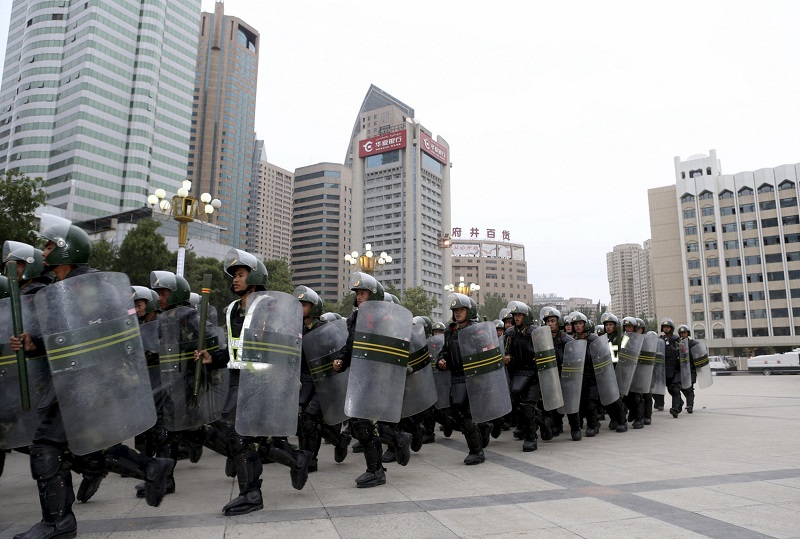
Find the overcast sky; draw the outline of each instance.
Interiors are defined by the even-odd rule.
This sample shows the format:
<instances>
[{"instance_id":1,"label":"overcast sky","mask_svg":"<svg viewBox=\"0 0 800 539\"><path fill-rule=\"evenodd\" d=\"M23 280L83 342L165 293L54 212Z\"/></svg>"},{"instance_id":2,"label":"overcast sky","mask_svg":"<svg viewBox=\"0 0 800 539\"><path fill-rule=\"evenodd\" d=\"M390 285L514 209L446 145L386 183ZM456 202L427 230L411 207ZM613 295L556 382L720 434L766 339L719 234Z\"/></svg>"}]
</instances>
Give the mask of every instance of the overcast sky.
<instances>
[{"instance_id":1,"label":"overcast sky","mask_svg":"<svg viewBox=\"0 0 800 539\"><path fill-rule=\"evenodd\" d=\"M453 227L510 230L512 242L524 243L533 291L609 300L605 255L618 243L641 243L650 237L646 189L674 183L674 156L686 157L716 149L724 174L800 162L800 48L797 41L800 2L565 2L303 1L226 0L225 12L249 22L261 35L256 124L257 136L265 140L269 161L288 170L322 161L342 163L356 114L371 83L414 108L417 120L450 143ZM8 28L10 0L0 2L3 32ZM202 0L203 11L213 11L215 0ZM6 35L0 38L4 58Z\"/></svg>"}]
</instances>

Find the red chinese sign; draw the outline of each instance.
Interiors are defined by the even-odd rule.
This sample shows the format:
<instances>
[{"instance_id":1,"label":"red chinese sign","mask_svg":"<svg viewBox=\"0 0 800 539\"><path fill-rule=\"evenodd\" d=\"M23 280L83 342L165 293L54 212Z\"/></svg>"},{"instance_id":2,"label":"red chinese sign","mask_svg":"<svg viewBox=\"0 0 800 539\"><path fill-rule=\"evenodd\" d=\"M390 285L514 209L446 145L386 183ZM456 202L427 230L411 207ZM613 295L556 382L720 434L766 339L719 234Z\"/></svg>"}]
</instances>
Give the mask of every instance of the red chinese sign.
<instances>
[{"instance_id":1,"label":"red chinese sign","mask_svg":"<svg viewBox=\"0 0 800 539\"><path fill-rule=\"evenodd\" d=\"M446 165L448 164L448 160L447 149L435 141L427 134L420 130L421 146L422 151L423 151L438 161Z\"/></svg>"},{"instance_id":2,"label":"red chinese sign","mask_svg":"<svg viewBox=\"0 0 800 539\"><path fill-rule=\"evenodd\" d=\"M406 131L402 130L363 140L359 144L359 158L367 157L369 156L407 147L406 146Z\"/></svg>"}]
</instances>

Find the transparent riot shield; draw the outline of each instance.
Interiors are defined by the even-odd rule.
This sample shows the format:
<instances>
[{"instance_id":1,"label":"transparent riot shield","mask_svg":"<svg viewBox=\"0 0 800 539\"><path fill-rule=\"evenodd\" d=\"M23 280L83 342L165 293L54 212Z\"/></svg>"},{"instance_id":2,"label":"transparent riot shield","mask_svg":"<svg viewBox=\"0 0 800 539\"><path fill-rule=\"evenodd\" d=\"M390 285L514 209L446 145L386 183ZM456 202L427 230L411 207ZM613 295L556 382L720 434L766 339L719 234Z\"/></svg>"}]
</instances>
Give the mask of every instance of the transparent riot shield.
<instances>
[{"instance_id":1,"label":"transparent riot shield","mask_svg":"<svg viewBox=\"0 0 800 539\"><path fill-rule=\"evenodd\" d=\"M619 358L616 367L615 372L617 379L617 383L620 395L624 396L629 393L631 383L636 370L639 355L644 339L644 335L636 333L625 333L619 351Z\"/></svg>"},{"instance_id":2,"label":"transparent riot shield","mask_svg":"<svg viewBox=\"0 0 800 539\"><path fill-rule=\"evenodd\" d=\"M697 375L697 381L700 388L707 388L713 384L706 345L704 341L696 341L691 350L691 356Z\"/></svg>"},{"instance_id":3,"label":"transparent riot shield","mask_svg":"<svg viewBox=\"0 0 800 539\"><path fill-rule=\"evenodd\" d=\"M681 339L679 346L679 360L681 384L681 389L689 389L692 385L691 377L690 348L688 339Z\"/></svg>"},{"instance_id":4,"label":"transparent riot shield","mask_svg":"<svg viewBox=\"0 0 800 539\"><path fill-rule=\"evenodd\" d=\"M243 338L242 353L240 357L240 378L235 429L241 436L288 436L296 433L297 429L300 385L302 328L303 315L301 303L291 294L275 291L271 291L254 297L248 305L242 330Z\"/></svg>"},{"instance_id":5,"label":"transparent riot shield","mask_svg":"<svg viewBox=\"0 0 800 539\"><path fill-rule=\"evenodd\" d=\"M563 409L565 414L578 413L580 406L580 399L583 382L583 372L585 359L586 355L587 341L582 339L568 341L565 345L564 356L561 375L561 387L564 403Z\"/></svg>"},{"instance_id":6,"label":"transparent riot shield","mask_svg":"<svg viewBox=\"0 0 800 539\"><path fill-rule=\"evenodd\" d=\"M151 387L155 392L160 386L160 367L158 359L159 347L159 336L158 338L159 324L157 319L139 326L147 364L149 378L151 383Z\"/></svg>"},{"instance_id":7,"label":"transparent riot shield","mask_svg":"<svg viewBox=\"0 0 800 539\"><path fill-rule=\"evenodd\" d=\"M560 408L564 404L552 335L550 328L546 326L542 326L533 330L532 337L536 363L544 410L548 411Z\"/></svg>"},{"instance_id":8,"label":"transparent riot shield","mask_svg":"<svg viewBox=\"0 0 800 539\"><path fill-rule=\"evenodd\" d=\"M121 273L95 272L69 278L44 288L35 295L35 304L68 442L72 452L81 455L109 447L141 433L155 423L156 413L137 319L127 276Z\"/></svg>"},{"instance_id":9,"label":"transparent riot shield","mask_svg":"<svg viewBox=\"0 0 800 539\"><path fill-rule=\"evenodd\" d=\"M227 395L228 377L227 369L208 370L207 366L194 361L194 353L197 348L199 324L199 312L190 306L179 306L162 313L159 318L159 358L163 417L166 429L172 432L196 428L219 419ZM219 342L210 324L207 324L206 348L209 352L219 350ZM195 368L202 368L200 389L198 395L194 395Z\"/></svg>"},{"instance_id":10,"label":"transparent riot shield","mask_svg":"<svg viewBox=\"0 0 800 539\"><path fill-rule=\"evenodd\" d=\"M424 328L421 324L413 324L408 363L401 415L404 418L417 414L429 408L437 401L438 395L433 372L431 368L431 356L425 335Z\"/></svg>"},{"instance_id":11,"label":"transparent riot shield","mask_svg":"<svg viewBox=\"0 0 800 539\"><path fill-rule=\"evenodd\" d=\"M658 336L654 334L643 334L644 337L636 368L630 387L630 392L645 394L650 393L658 340Z\"/></svg>"},{"instance_id":12,"label":"transparent riot shield","mask_svg":"<svg viewBox=\"0 0 800 539\"><path fill-rule=\"evenodd\" d=\"M357 316L355 334L352 350L349 381L346 395L345 412L348 416L396 423L401 419L402 402L405 385L411 337L412 313L400 305L383 301L367 301L360 305Z\"/></svg>"},{"instance_id":13,"label":"transparent riot shield","mask_svg":"<svg viewBox=\"0 0 800 539\"><path fill-rule=\"evenodd\" d=\"M665 343L663 339L659 337L657 341L652 380L650 391L653 395L666 395L665 356Z\"/></svg>"},{"instance_id":14,"label":"transparent riot shield","mask_svg":"<svg viewBox=\"0 0 800 539\"><path fill-rule=\"evenodd\" d=\"M490 421L508 414L511 410L511 403L503 360L493 321L470 325L459 331L458 341L462 359L468 398L473 421L479 423Z\"/></svg>"},{"instance_id":15,"label":"transparent riot shield","mask_svg":"<svg viewBox=\"0 0 800 539\"><path fill-rule=\"evenodd\" d=\"M44 350L39 350L26 356L27 373L30 401L30 410L23 410L21 403L20 380L15 352L10 349L9 339L13 334L11 311L11 298L0 299L0 450L12 449L30 445L39 422L37 407L45 390L50 382L50 375L48 363ZM34 304L35 295L20 295L24 330L38 340L41 335Z\"/></svg>"},{"instance_id":16,"label":"transparent riot shield","mask_svg":"<svg viewBox=\"0 0 800 539\"><path fill-rule=\"evenodd\" d=\"M598 388L599 396L602 405L608 405L617 401L620 397L619 391L612 361L612 357L607 335L602 335L589 344L589 348Z\"/></svg>"},{"instance_id":17,"label":"transparent riot shield","mask_svg":"<svg viewBox=\"0 0 800 539\"><path fill-rule=\"evenodd\" d=\"M329 425L335 425L344 422L348 417L344 412L344 405L350 370L339 373L333 370L332 363L346 343L349 335L345 318L333 321L323 324L305 335L302 342L302 351L309 366L310 371L321 406L324 422Z\"/></svg>"},{"instance_id":18,"label":"transparent riot shield","mask_svg":"<svg viewBox=\"0 0 800 539\"><path fill-rule=\"evenodd\" d=\"M431 358L431 365L437 393L437 399L434 405L437 409L442 409L450 407L451 372L447 370L442 371L437 368L437 363L439 355L444 344L444 336L440 334L428 338L428 347Z\"/></svg>"}]
</instances>

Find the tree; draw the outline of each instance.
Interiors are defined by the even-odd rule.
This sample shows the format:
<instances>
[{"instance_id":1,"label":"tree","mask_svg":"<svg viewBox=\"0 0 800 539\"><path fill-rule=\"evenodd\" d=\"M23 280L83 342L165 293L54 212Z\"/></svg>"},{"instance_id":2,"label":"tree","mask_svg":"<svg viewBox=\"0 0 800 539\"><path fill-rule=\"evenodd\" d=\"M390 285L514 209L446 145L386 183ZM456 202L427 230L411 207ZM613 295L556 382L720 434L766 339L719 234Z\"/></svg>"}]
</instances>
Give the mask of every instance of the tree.
<instances>
[{"instance_id":1,"label":"tree","mask_svg":"<svg viewBox=\"0 0 800 539\"><path fill-rule=\"evenodd\" d=\"M506 307L508 303L503 295L493 293L489 293L484 298L483 304L478 306L478 312L481 318L485 317L489 320L493 320L498 318L500 311Z\"/></svg>"},{"instance_id":2,"label":"tree","mask_svg":"<svg viewBox=\"0 0 800 539\"><path fill-rule=\"evenodd\" d=\"M292 274L287 262L284 260L269 260L265 262L268 273L268 289L271 290L286 292L292 294L295 288L292 284Z\"/></svg>"},{"instance_id":3,"label":"tree","mask_svg":"<svg viewBox=\"0 0 800 539\"><path fill-rule=\"evenodd\" d=\"M437 304L436 299L430 298L421 286L406 289L402 295L402 299L401 304L411 312L413 316L425 316L430 317L433 309Z\"/></svg>"},{"instance_id":4,"label":"tree","mask_svg":"<svg viewBox=\"0 0 800 539\"><path fill-rule=\"evenodd\" d=\"M351 292L340 299L340 300L330 312L336 312L342 316L345 317L349 316L352 312L354 308L355 296L355 292Z\"/></svg>"},{"instance_id":5,"label":"tree","mask_svg":"<svg viewBox=\"0 0 800 539\"><path fill-rule=\"evenodd\" d=\"M92 248L89 263L91 267L101 271L116 271L117 263L117 250L112 243L105 239L101 239L92 243Z\"/></svg>"},{"instance_id":6,"label":"tree","mask_svg":"<svg viewBox=\"0 0 800 539\"><path fill-rule=\"evenodd\" d=\"M156 231L160 225L157 221L148 218L142 220L127 234L118 251L116 270L127 274L132 285L149 286L150 271L161 270L175 271L175 255L169 251L165 239Z\"/></svg>"},{"instance_id":7,"label":"tree","mask_svg":"<svg viewBox=\"0 0 800 539\"><path fill-rule=\"evenodd\" d=\"M221 261L212 257L197 257L193 251L187 251L184 275L188 282L193 292L201 293L203 275L209 273L212 277L209 304L215 307L219 316L218 325L224 325L225 321L221 319L225 308L233 301L238 298L230 289L231 279L226 275Z\"/></svg>"},{"instance_id":8,"label":"tree","mask_svg":"<svg viewBox=\"0 0 800 539\"><path fill-rule=\"evenodd\" d=\"M46 200L46 193L37 186L41 178L32 179L17 171L9 170L0 179L0 246L7 240L17 241L35 245L37 238L35 233L36 221L34 213L37 207L44 204Z\"/></svg>"}]
</instances>

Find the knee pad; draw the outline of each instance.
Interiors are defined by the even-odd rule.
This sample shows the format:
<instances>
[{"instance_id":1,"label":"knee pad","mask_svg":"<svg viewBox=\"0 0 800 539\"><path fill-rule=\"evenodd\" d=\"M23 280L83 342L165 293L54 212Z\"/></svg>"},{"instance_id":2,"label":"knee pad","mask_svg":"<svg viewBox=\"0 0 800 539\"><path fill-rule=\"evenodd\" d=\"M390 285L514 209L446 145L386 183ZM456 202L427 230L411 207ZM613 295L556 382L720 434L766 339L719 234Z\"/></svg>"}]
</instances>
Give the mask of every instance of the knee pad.
<instances>
[{"instance_id":1,"label":"knee pad","mask_svg":"<svg viewBox=\"0 0 800 539\"><path fill-rule=\"evenodd\" d=\"M55 477L63 465L63 458L64 454L62 450L56 447L45 444L33 444L30 448L30 461L32 477L38 481L46 481Z\"/></svg>"},{"instance_id":2,"label":"knee pad","mask_svg":"<svg viewBox=\"0 0 800 539\"><path fill-rule=\"evenodd\" d=\"M307 435L313 434L320 430L321 426L321 417L307 413L301 413L300 416L300 428L303 433Z\"/></svg>"},{"instance_id":3,"label":"knee pad","mask_svg":"<svg viewBox=\"0 0 800 539\"><path fill-rule=\"evenodd\" d=\"M680 394L681 390L681 387L679 383L674 383L670 384L668 389L671 396L672 395L676 395Z\"/></svg>"},{"instance_id":4,"label":"knee pad","mask_svg":"<svg viewBox=\"0 0 800 539\"><path fill-rule=\"evenodd\" d=\"M376 427L371 421L364 419L351 419L350 426L351 424L351 430L354 437L363 444L367 442L372 436L377 436Z\"/></svg>"},{"instance_id":5,"label":"knee pad","mask_svg":"<svg viewBox=\"0 0 800 539\"><path fill-rule=\"evenodd\" d=\"M471 419L467 419L461 423L462 432L466 435L469 435L477 430L477 426L475 422Z\"/></svg>"}]
</instances>

